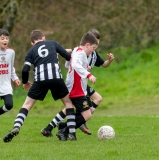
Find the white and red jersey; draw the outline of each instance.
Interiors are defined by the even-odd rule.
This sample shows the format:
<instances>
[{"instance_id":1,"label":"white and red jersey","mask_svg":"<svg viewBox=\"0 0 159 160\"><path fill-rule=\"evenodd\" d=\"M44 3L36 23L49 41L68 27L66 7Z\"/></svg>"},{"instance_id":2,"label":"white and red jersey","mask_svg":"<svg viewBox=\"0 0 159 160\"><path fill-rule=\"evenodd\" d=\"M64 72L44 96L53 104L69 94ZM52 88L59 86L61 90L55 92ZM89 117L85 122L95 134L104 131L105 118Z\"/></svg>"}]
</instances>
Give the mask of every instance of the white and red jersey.
<instances>
[{"instance_id":1,"label":"white and red jersey","mask_svg":"<svg viewBox=\"0 0 159 160\"><path fill-rule=\"evenodd\" d=\"M70 94L69 93L70 98L80 97L82 96L86 96L87 94L87 89L86 91L87 85L87 78L92 75L87 71L88 65L88 61L86 53L84 50L78 47L74 49L71 55L71 57L70 62L66 62L68 63L64 66L68 67L67 66L69 63L69 67L66 79L66 85L68 89Z\"/></svg>"},{"instance_id":2,"label":"white and red jersey","mask_svg":"<svg viewBox=\"0 0 159 160\"><path fill-rule=\"evenodd\" d=\"M6 95L8 94L12 94L13 90L11 84L11 78L14 81L18 79L18 78L15 72L14 63L15 53L13 49L8 48L4 51L0 50L0 96Z\"/></svg>"}]
</instances>

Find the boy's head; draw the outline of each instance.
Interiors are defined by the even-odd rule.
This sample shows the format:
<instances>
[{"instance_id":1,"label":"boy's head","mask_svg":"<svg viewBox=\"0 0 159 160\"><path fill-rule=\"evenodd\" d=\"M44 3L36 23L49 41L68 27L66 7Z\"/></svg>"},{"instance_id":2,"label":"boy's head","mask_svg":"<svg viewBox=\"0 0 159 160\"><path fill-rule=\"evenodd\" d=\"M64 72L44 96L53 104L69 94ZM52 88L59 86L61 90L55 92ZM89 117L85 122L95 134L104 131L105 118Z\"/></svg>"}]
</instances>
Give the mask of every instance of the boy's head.
<instances>
[{"instance_id":1,"label":"boy's head","mask_svg":"<svg viewBox=\"0 0 159 160\"><path fill-rule=\"evenodd\" d=\"M9 42L9 32L8 31L4 29L0 29L0 50L6 50L7 47Z\"/></svg>"},{"instance_id":2,"label":"boy's head","mask_svg":"<svg viewBox=\"0 0 159 160\"><path fill-rule=\"evenodd\" d=\"M100 34L98 30L94 29L91 29L87 32L93 34L99 41L100 39Z\"/></svg>"},{"instance_id":3,"label":"boy's head","mask_svg":"<svg viewBox=\"0 0 159 160\"><path fill-rule=\"evenodd\" d=\"M0 29L0 36L4 35L5 36L9 36L9 32L8 31L4 29Z\"/></svg>"},{"instance_id":4,"label":"boy's head","mask_svg":"<svg viewBox=\"0 0 159 160\"><path fill-rule=\"evenodd\" d=\"M88 33L85 33L81 39L80 46L82 46L83 50L85 50L86 54L89 55L98 47L98 41L96 37L92 34L87 32Z\"/></svg>"},{"instance_id":5,"label":"boy's head","mask_svg":"<svg viewBox=\"0 0 159 160\"><path fill-rule=\"evenodd\" d=\"M45 36L41 30L33 30L30 35L31 43L33 45L36 43L34 42L41 40L39 41L44 41L45 40Z\"/></svg>"},{"instance_id":6,"label":"boy's head","mask_svg":"<svg viewBox=\"0 0 159 160\"><path fill-rule=\"evenodd\" d=\"M80 45L84 46L87 42L88 43L91 45L95 44L98 45L98 42L96 37L92 34L88 32L84 34L81 39Z\"/></svg>"}]
</instances>

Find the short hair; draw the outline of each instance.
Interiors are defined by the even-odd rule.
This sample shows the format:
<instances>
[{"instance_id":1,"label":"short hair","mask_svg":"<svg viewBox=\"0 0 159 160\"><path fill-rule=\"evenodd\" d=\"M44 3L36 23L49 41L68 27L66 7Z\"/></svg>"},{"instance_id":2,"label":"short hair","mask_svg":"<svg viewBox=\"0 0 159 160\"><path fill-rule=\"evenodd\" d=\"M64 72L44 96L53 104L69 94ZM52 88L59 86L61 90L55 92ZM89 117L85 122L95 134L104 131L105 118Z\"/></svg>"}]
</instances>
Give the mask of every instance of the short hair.
<instances>
[{"instance_id":1,"label":"short hair","mask_svg":"<svg viewBox=\"0 0 159 160\"><path fill-rule=\"evenodd\" d=\"M30 35L31 42L35 43L33 42L40 39L43 39L41 38L45 36L44 35L42 31L40 30L33 30Z\"/></svg>"},{"instance_id":2,"label":"short hair","mask_svg":"<svg viewBox=\"0 0 159 160\"><path fill-rule=\"evenodd\" d=\"M92 34L98 39L100 39L100 34L98 30L96 29L91 29L87 32Z\"/></svg>"},{"instance_id":3,"label":"short hair","mask_svg":"<svg viewBox=\"0 0 159 160\"><path fill-rule=\"evenodd\" d=\"M95 44L98 45L98 42L96 38L93 34L87 32L87 33L84 34L81 39L80 44L80 45L84 46L86 43L90 43L91 45Z\"/></svg>"},{"instance_id":4,"label":"short hair","mask_svg":"<svg viewBox=\"0 0 159 160\"><path fill-rule=\"evenodd\" d=\"M0 29L0 37L1 35L8 36L9 36L9 32L8 31L4 29Z\"/></svg>"}]
</instances>

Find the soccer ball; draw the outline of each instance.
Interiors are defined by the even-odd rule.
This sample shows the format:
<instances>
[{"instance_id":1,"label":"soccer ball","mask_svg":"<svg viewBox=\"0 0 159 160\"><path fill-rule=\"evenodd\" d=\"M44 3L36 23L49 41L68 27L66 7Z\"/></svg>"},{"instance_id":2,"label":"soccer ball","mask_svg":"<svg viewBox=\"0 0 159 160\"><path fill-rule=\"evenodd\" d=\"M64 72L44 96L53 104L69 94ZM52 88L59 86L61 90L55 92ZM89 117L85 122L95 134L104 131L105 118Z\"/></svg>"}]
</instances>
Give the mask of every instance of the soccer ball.
<instances>
[{"instance_id":1,"label":"soccer ball","mask_svg":"<svg viewBox=\"0 0 159 160\"><path fill-rule=\"evenodd\" d=\"M115 133L114 129L110 126L106 126L108 125L104 126L103 126L99 128L97 135L99 140L106 140L113 139L115 137Z\"/></svg>"}]
</instances>

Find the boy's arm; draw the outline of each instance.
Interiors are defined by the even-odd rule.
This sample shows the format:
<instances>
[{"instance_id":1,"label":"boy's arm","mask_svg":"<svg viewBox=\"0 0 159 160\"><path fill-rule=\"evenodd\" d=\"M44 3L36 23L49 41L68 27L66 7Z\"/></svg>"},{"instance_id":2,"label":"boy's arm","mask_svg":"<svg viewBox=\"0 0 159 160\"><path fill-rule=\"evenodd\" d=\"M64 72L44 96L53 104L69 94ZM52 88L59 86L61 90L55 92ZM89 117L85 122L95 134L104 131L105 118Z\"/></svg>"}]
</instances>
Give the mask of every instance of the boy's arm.
<instances>
[{"instance_id":1,"label":"boy's arm","mask_svg":"<svg viewBox=\"0 0 159 160\"><path fill-rule=\"evenodd\" d=\"M97 61L96 59L95 66L98 67L103 66L104 68L108 67L113 60L114 59L114 55L111 53L107 54L108 60L104 61L96 51L97 57Z\"/></svg>"},{"instance_id":2,"label":"boy's arm","mask_svg":"<svg viewBox=\"0 0 159 160\"><path fill-rule=\"evenodd\" d=\"M17 85L15 86L20 86L21 84L21 82L18 77L15 71L15 68L13 66L11 74L12 81Z\"/></svg>"},{"instance_id":3,"label":"boy's arm","mask_svg":"<svg viewBox=\"0 0 159 160\"><path fill-rule=\"evenodd\" d=\"M71 49L65 49L67 52L71 54L75 48L77 48L79 46L75 47Z\"/></svg>"},{"instance_id":4,"label":"boy's arm","mask_svg":"<svg viewBox=\"0 0 159 160\"><path fill-rule=\"evenodd\" d=\"M89 74L87 77L90 81L90 82L94 84L96 81L96 77L92 76L94 75Z\"/></svg>"},{"instance_id":5,"label":"boy's arm","mask_svg":"<svg viewBox=\"0 0 159 160\"><path fill-rule=\"evenodd\" d=\"M73 50L71 49L65 49L67 52L71 54Z\"/></svg>"},{"instance_id":6,"label":"boy's arm","mask_svg":"<svg viewBox=\"0 0 159 160\"><path fill-rule=\"evenodd\" d=\"M76 52L76 53L72 59L72 68L74 68L74 69L78 74L80 77L84 78L88 78L89 79L91 83L95 83L96 81L96 77L95 77L86 69L82 66L83 57L83 53L79 52Z\"/></svg>"},{"instance_id":7,"label":"boy's arm","mask_svg":"<svg viewBox=\"0 0 159 160\"><path fill-rule=\"evenodd\" d=\"M82 65L83 61L83 53L79 52L75 52L77 53L73 55L75 56L72 57L72 68L74 68L74 70L78 73L80 77L84 78L88 78L86 77L91 73L89 72L84 68L83 67Z\"/></svg>"},{"instance_id":8,"label":"boy's arm","mask_svg":"<svg viewBox=\"0 0 159 160\"><path fill-rule=\"evenodd\" d=\"M69 68L70 62L70 60L65 62L65 67L68 68ZM74 49L65 49L66 51L67 52L71 54L73 50ZM70 57L70 59L71 59L71 58Z\"/></svg>"},{"instance_id":9,"label":"boy's arm","mask_svg":"<svg viewBox=\"0 0 159 160\"><path fill-rule=\"evenodd\" d=\"M114 55L112 53L108 53L110 54L107 54L108 60L105 61L102 66L105 68L108 67L113 60L114 59Z\"/></svg>"},{"instance_id":10,"label":"boy's arm","mask_svg":"<svg viewBox=\"0 0 159 160\"><path fill-rule=\"evenodd\" d=\"M25 62L25 63L22 70L22 81L24 90L29 90L32 85L32 84L29 80L28 82L29 78L29 73L31 65L29 62Z\"/></svg>"},{"instance_id":11,"label":"boy's arm","mask_svg":"<svg viewBox=\"0 0 159 160\"><path fill-rule=\"evenodd\" d=\"M31 49L26 53L24 65L22 69L22 83L25 84L28 82L29 78L29 73L32 63L32 50Z\"/></svg>"},{"instance_id":12,"label":"boy's arm","mask_svg":"<svg viewBox=\"0 0 159 160\"><path fill-rule=\"evenodd\" d=\"M65 67L68 68L69 68L70 64L70 61L66 61L65 63Z\"/></svg>"},{"instance_id":13,"label":"boy's arm","mask_svg":"<svg viewBox=\"0 0 159 160\"><path fill-rule=\"evenodd\" d=\"M14 65L15 53L13 50L13 54L12 58L10 66L11 64L11 77L12 81L14 81L18 79L19 79L15 71Z\"/></svg>"},{"instance_id":14,"label":"boy's arm","mask_svg":"<svg viewBox=\"0 0 159 160\"><path fill-rule=\"evenodd\" d=\"M22 70L22 83L25 84L28 82L29 78L29 73L31 65L30 63L26 62L25 63Z\"/></svg>"},{"instance_id":15,"label":"boy's arm","mask_svg":"<svg viewBox=\"0 0 159 160\"><path fill-rule=\"evenodd\" d=\"M15 71L15 69L12 65L11 73L11 77L12 81L14 81L18 79L19 79Z\"/></svg>"},{"instance_id":16,"label":"boy's arm","mask_svg":"<svg viewBox=\"0 0 159 160\"><path fill-rule=\"evenodd\" d=\"M56 42L55 41L56 49L57 53L58 53L68 61L70 60L71 56L71 54L70 54L61 46Z\"/></svg>"},{"instance_id":17,"label":"boy's arm","mask_svg":"<svg viewBox=\"0 0 159 160\"><path fill-rule=\"evenodd\" d=\"M32 50L30 49L26 54L25 58L25 62L22 70L22 81L24 90L29 90L32 85L32 84L29 80L29 73L32 63L32 55L31 57L32 53Z\"/></svg>"}]
</instances>

